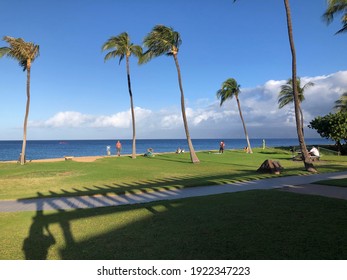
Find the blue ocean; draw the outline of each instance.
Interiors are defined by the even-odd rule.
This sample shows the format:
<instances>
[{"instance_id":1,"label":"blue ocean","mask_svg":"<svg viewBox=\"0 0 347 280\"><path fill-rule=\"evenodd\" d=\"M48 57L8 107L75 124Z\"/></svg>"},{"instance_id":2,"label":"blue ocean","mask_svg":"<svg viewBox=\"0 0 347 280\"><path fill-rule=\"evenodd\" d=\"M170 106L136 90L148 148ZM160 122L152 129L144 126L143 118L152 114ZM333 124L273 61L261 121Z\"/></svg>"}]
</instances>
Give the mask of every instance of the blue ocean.
<instances>
[{"instance_id":1,"label":"blue ocean","mask_svg":"<svg viewBox=\"0 0 347 280\"><path fill-rule=\"evenodd\" d=\"M27 141L26 156L27 160L55 158L61 158L65 156L101 156L107 154L107 146L111 147L111 155L115 155L116 151L115 145L116 140L31 140ZM136 141L136 150L137 154L144 154L148 148L152 148L156 152L174 152L179 147L188 151L188 147L186 139L149 139L143 140L140 139ZM219 141L224 140L227 149L242 149L247 145L245 139L192 139L193 144L195 151L214 150L219 150ZM17 160L21 151L22 141L0 141L0 161L8 161ZM298 139L283 139L277 138L275 139L264 139L267 147L292 146L298 146ZM333 144L333 142L320 138L309 138L305 140L307 146L314 145L320 145ZM132 140L121 140L122 146L122 154L131 154L132 150ZM263 139L250 139L251 147L262 147Z\"/></svg>"}]
</instances>

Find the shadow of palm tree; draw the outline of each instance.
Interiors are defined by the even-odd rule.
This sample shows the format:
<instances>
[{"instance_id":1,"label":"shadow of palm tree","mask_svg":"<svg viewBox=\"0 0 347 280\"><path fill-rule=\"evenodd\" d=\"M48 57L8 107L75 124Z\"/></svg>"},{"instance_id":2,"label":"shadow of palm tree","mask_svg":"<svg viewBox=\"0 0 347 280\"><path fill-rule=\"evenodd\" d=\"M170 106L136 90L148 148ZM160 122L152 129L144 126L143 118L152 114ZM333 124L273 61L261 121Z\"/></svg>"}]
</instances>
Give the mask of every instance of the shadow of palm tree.
<instances>
[{"instance_id":1,"label":"shadow of palm tree","mask_svg":"<svg viewBox=\"0 0 347 280\"><path fill-rule=\"evenodd\" d=\"M173 201L162 201L138 205L52 212L39 217L41 225L58 224L62 230L65 244L59 248L60 259L73 260L114 260L193 259L333 259L346 257L346 252L341 249L346 234L341 234L346 224L340 221L345 216L346 202L318 197L312 199L317 207L311 210L312 206L304 196L274 191L253 191ZM331 207L338 203L336 217L327 222L316 213L317 209L325 210L320 207L322 203ZM89 233L84 236L77 228L85 224L87 220L89 225L83 229ZM111 223L103 230L99 230L101 220ZM328 242L329 246L322 250L322 243ZM313 233L324 232L319 238ZM75 228L70 225L73 223L80 226ZM294 204L296 209L292 211ZM44 256L43 251L40 257Z\"/></svg>"},{"instance_id":2,"label":"shadow of palm tree","mask_svg":"<svg viewBox=\"0 0 347 280\"><path fill-rule=\"evenodd\" d=\"M163 189L179 189L189 187L193 187L205 185L218 185L221 180L224 182L227 181L234 182L239 180L242 181L252 179L259 179L266 178L270 175L260 174L254 171L238 169L236 173L222 173L214 175L203 175L167 177L162 179L142 180L131 182L121 183L123 182L114 182L113 184L88 186L77 188L72 188L73 191L61 189L61 192L55 192L51 191L45 196L41 195L20 199L18 201L25 201L29 199L45 198L64 197L89 196L96 195L108 195L112 194L117 195L124 194L130 192L151 192Z\"/></svg>"},{"instance_id":3,"label":"shadow of palm tree","mask_svg":"<svg viewBox=\"0 0 347 280\"><path fill-rule=\"evenodd\" d=\"M23 249L25 256L26 260L43 260L47 258L48 249L55 244L55 239L49 229L49 222L47 218L43 215L43 211L37 210L35 218L33 216L33 221L29 230L29 236L24 240L23 245ZM42 209L40 208L44 205L38 205L38 209ZM42 203L40 200L38 203Z\"/></svg>"},{"instance_id":4,"label":"shadow of palm tree","mask_svg":"<svg viewBox=\"0 0 347 280\"><path fill-rule=\"evenodd\" d=\"M98 197L103 196L107 198L111 201L117 201L117 197L107 195L111 193L118 193L118 186L108 185L102 187L94 186L94 188L88 187L80 189L74 188L75 192L62 190L62 194L50 191L48 195L37 193L37 197L30 197L30 199L19 199L25 203L36 203L36 214L30 227L28 236L23 242L23 249L26 259L46 259L49 248L55 244L55 238L49 229L49 225L54 223L59 225L63 233L65 243L67 248L76 248L76 246L71 228L71 221L99 215L99 210L94 208L86 210L81 208L87 208L95 206L89 199L93 199L94 202L99 202L99 207L109 206ZM181 177L172 177L159 180L145 181L140 181L125 185L126 192L136 195L152 196L157 200L165 199L160 192L154 192L159 189L163 191L172 192L188 185L190 186L194 185L195 176L185 176ZM206 184L216 184L214 182L226 177L226 173L213 176L205 176ZM49 209L55 209L57 213L44 215L45 206L49 206ZM57 196L64 196L75 197L76 204L64 198L57 199ZM160 205L165 205L166 209L171 209L170 203L160 202ZM116 212L115 207L106 207L110 213ZM245 171L243 176L246 178L254 172ZM156 213L155 208L149 206L148 209L151 213ZM73 211L67 211L63 209L71 207L77 209ZM234 175L228 177L231 179L235 177ZM92 255L86 255L89 259ZM238 178L242 180L239 173ZM201 183L201 176L198 181ZM225 183L225 180L219 183ZM91 250L90 254L94 254ZM82 259L82 256L77 257Z\"/></svg>"}]
</instances>

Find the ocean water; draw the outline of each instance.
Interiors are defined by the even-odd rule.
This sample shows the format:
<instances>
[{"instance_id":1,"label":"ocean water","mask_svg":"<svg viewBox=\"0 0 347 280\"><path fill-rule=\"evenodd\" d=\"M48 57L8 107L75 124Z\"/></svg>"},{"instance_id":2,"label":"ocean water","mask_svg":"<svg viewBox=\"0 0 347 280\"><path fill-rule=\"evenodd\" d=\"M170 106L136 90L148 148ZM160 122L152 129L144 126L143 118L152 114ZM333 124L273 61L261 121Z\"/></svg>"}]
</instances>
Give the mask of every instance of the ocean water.
<instances>
[{"instance_id":1,"label":"ocean water","mask_svg":"<svg viewBox=\"0 0 347 280\"><path fill-rule=\"evenodd\" d=\"M107 154L107 146L111 147L111 155L115 155L116 151L115 144L117 140L29 140L27 143L26 156L27 160L54 158L61 158L65 156L101 156ZM148 148L152 148L156 152L174 152L179 147L188 151L188 147L186 139L140 139L136 141L136 152L139 154L144 154ZM210 150L219 150L219 141L224 140L227 149L242 149L247 145L245 139L192 139L193 144L195 151ZM0 161L6 161L17 160L21 151L22 141L0 141ZM289 146L298 146L298 139L283 139L277 138L275 139L265 139L266 146L270 147ZM309 138L305 140L307 146L314 145L318 145L333 144L333 142L320 138ZM131 154L132 150L132 140L121 140L122 146L122 154ZM262 147L262 143L263 139L250 139L251 147Z\"/></svg>"}]
</instances>

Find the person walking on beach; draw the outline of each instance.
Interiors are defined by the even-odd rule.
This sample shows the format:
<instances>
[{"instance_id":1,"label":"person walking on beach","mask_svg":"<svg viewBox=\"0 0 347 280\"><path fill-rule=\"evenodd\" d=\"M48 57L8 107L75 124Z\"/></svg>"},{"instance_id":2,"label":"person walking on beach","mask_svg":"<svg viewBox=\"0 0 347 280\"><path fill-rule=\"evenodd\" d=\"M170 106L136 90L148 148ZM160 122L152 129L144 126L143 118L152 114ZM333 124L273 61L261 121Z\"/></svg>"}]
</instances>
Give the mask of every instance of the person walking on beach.
<instances>
[{"instance_id":1,"label":"person walking on beach","mask_svg":"<svg viewBox=\"0 0 347 280\"><path fill-rule=\"evenodd\" d=\"M225 144L224 141L221 141L220 144L219 153L224 153Z\"/></svg>"},{"instance_id":2,"label":"person walking on beach","mask_svg":"<svg viewBox=\"0 0 347 280\"><path fill-rule=\"evenodd\" d=\"M116 144L117 155L120 156L120 152L121 152L122 145L119 140L118 140Z\"/></svg>"}]
</instances>

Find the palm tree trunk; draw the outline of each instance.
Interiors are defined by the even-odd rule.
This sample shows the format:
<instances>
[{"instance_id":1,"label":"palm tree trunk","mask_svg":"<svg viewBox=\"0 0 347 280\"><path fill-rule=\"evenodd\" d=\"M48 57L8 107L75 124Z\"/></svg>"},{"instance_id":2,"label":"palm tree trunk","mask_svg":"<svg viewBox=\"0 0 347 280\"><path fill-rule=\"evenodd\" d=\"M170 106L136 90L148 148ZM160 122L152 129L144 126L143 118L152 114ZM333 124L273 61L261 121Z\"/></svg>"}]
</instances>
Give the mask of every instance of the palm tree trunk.
<instances>
[{"instance_id":1,"label":"palm tree trunk","mask_svg":"<svg viewBox=\"0 0 347 280\"><path fill-rule=\"evenodd\" d=\"M24 165L26 161L26 149L27 129L27 125L29 112L30 106L30 73L31 69L30 60L28 60L27 65L27 83L26 90L27 94L26 111L24 120L23 131L23 135L22 150L21 154L20 163L22 165Z\"/></svg>"},{"instance_id":2,"label":"palm tree trunk","mask_svg":"<svg viewBox=\"0 0 347 280\"><path fill-rule=\"evenodd\" d=\"M304 121L303 112L300 104L300 113L301 123L301 127L303 136L304 138Z\"/></svg>"},{"instance_id":3,"label":"palm tree trunk","mask_svg":"<svg viewBox=\"0 0 347 280\"><path fill-rule=\"evenodd\" d=\"M189 149L190 151L190 156L192 163L198 163L200 162L196 154L190 137L187 119L186 117L185 106L184 95L182 83L181 74L179 65L177 57L177 53L173 55L175 62L176 66L178 75L178 78L181 95L181 105L182 115L185 131Z\"/></svg>"},{"instance_id":4,"label":"palm tree trunk","mask_svg":"<svg viewBox=\"0 0 347 280\"><path fill-rule=\"evenodd\" d=\"M240 102L238 96L239 95L235 95L237 102L239 112L240 116L242 122L245 135L247 143L249 153L253 153L252 150L250 143L249 138L246 127L243 117L241 109Z\"/></svg>"},{"instance_id":5,"label":"palm tree trunk","mask_svg":"<svg viewBox=\"0 0 347 280\"><path fill-rule=\"evenodd\" d=\"M130 98L131 107L132 121L133 136L132 141L132 158L135 159L136 157L136 139L135 120L135 116L133 103L133 99L131 87L130 73L129 58L130 57L126 56L127 78L128 82L128 87Z\"/></svg>"},{"instance_id":6,"label":"palm tree trunk","mask_svg":"<svg viewBox=\"0 0 347 280\"><path fill-rule=\"evenodd\" d=\"M294 43L292 28L291 15L290 11L289 0L284 0L285 9L286 11L287 21L288 33L290 45L292 56L292 81L293 85L292 85L294 96L294 103L296 123L297 133L301 151L302 152L305 169L310 172L317 172L313 165L308 152L306 146L303 134L303 129L300 116L300 112L301 108L300 107L299 96L297 86L296 62L296 53Z\"/></svg>"}]
</instances>

